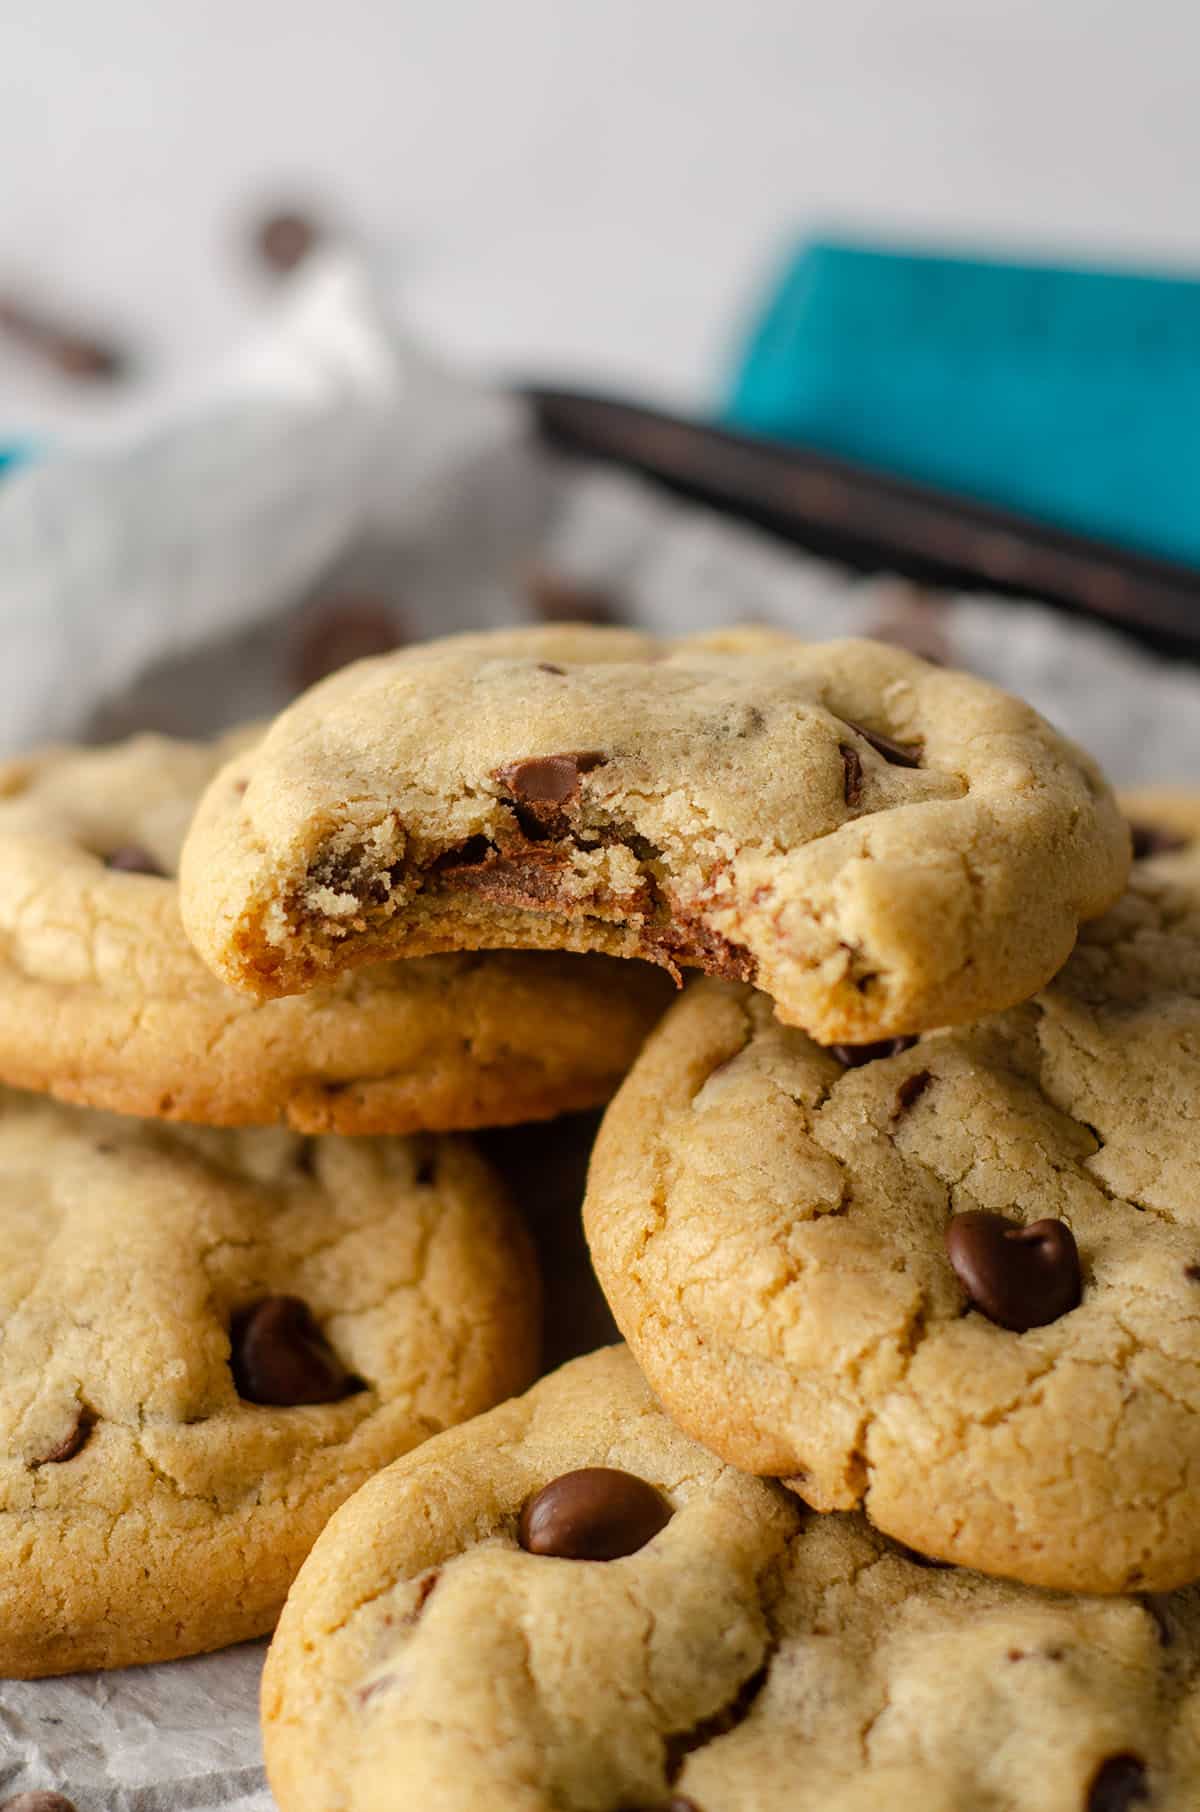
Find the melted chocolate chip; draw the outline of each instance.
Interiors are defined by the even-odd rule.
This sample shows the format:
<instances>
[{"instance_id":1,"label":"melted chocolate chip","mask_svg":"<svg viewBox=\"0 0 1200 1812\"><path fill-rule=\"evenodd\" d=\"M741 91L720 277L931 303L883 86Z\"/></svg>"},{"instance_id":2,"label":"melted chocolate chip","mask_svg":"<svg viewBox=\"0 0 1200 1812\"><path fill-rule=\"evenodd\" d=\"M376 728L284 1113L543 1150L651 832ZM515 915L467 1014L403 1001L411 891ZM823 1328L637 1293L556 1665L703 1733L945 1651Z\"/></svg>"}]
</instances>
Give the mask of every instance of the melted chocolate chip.
<instances>
[{"instance_id":1,"label":"melted chocolate chip","mask_svg":"<svg viewBox=\"0 0 1200 1812\"><path fill-rule=\"evenodd\" d=\"M897 1115L911 1108L926 1091L933 1079L930 1070L921 1070L908 1075L898 1086L895 1111Z\"/></svg>"},{"instance_id":2,"label":"melted chocolate chip","mask_svg":"<svg viewBox=\"0 0 1200 1812\"><path fill-rule=\"evenodd\" d=\"M231 1364L238 1393L244 1400L263 1405L290 1406L335 1402L363 1388L362 1382L347 1371L323 1335L307 1304L297 1297L274 1294L247 1305L234 1314L231 1326Z\"/></svg>"},{"instance_id":3,"label":"melted chocolate chip","mask_svg":"<svg viewBox=\"0 0 1200 1812\"><path fill-rule=\"evenodd\" d=\"M890 765L911 769L920 767L923 750L917 745L906 745L846 718L847 726L866 741Z\"/></svg>"},{"instance_id":4,"label":"melted chocolate chip","mask_svg":"<svg viewBox=\"0 0 1200 1812\"><path fill-rule=\"evenodd\" d=\"M74 1427L60 1442L33 1464L37 1467L65 1463L74 1458L85 1447L94 1426L93 1419L86 1411L80 1411Z\"/></svg>"},{"instance_id":5,"label":"melted chocolate chip","mask_svg":"<svg viewBox=\"0 0 1200 1812\"><path fill-rule=\"evenodd\" d=\"M115 871L165 878L164 870L158 865L153 857L141 846L131 844L118 847L105 858L106 868Z\"/></svg>"},{"instance_id":6,"label":"melted chocolate chip","mask_svg":"<svg viewBox=\"0 0 1200 1812\"><path fill-rule=\"evenodd\" d=\"M47 1790L33 1790L20 1793L0 1803L0 1812L77 1812L75 1804L62 1794Z\"/></svg>"},{"instance_id":7,"label":"melted chocolate chip","mask_svg":"<svg viewBox=\"0 0 1200 1812\"><path fill-rule=\"evenodd\" d=\"M946 1245L951 1264L976 1308L995 1324L1019 1332L1051 1323L1078 1306L1081 1298L1081 1268L1075 1239L1065 1222L1045 1218L1025 1226L993 1213L973 1211L954 1215L946 1229Z\"/></svg>"},{"instance_id":8,"label":"melted chocolate chip","mask_svg":"<svg viewBox=\"0 0 1200 1812\"><path fill-rule=\"evenodd\" d=\"M1109 1757L1100 1765L1091 1782L1084 1812L1127 1812L1128 1808L1148 1802L1149 1790L1144 1762L1136 1754L1121 1753Z\"/></svg>"},{"instance_id":9,"label":"melted chocolate chip","mask_svg":"<svg viewBox=\"0 0 1200 1812\"><path fill-rule=\"evenodd\" d=\"M1187 847L1189 838L1164 826L1157 826L1139 822L1131 822L1129 826L1131 836L1133 861L1141 861L1156 855L1175 852Z\"/></svg>"},{"instance_id":10,"label":"melted chocolate chip","mask_svg":"<svg viewBox=\"0 0 1200 1812\"><path fill-rule=\"evenodd\" d=\"M559 808L578 799L581 777L604 763L606 758L600 751L569 751L548 755L522 758L495 769L492 777L521 804L533 808Z\"/></svg>"},{"instance_id":11,"label":"melted chocolate chip","mask_svg":"<svg viewBox=\"0 0 1200 1812\"><path fill-rule=\"evenodd\" d=\"M529 1553L580 1560L607 1561L633 1554L649 1542L668 1522L673 1512L658 1491L644 1480L623 1471L595 1466L573 1471L558 1477L526 1502L521 1512L518 1527L519 1544Z\"/></svg>"},{"instance_id":12,"label":"melted chocolate chip","mask_svg":"<svg viewBox=\"0 0 1200 1812\"><path fill-rule=\"evenodd\" d=\"M877 1060L897 1055L913 1047L917 1042L916 1036L903 1036L859 1045L836 1044L826 1047L830 1055L847 1068L857 1068Z\"/></svg>"},{"instance_id":13,"label":"melted chocolate chip","mask_svg":"<svg viewBox=\"0 0 1200 1812\"><path fill-rule=\"evenodd\" d=\"M845 803L852 807L857 806L861 800L863 773L861 759L852 745L841 743L839 749L844 768L843 789Z\"/></svg>"}]
</instances>

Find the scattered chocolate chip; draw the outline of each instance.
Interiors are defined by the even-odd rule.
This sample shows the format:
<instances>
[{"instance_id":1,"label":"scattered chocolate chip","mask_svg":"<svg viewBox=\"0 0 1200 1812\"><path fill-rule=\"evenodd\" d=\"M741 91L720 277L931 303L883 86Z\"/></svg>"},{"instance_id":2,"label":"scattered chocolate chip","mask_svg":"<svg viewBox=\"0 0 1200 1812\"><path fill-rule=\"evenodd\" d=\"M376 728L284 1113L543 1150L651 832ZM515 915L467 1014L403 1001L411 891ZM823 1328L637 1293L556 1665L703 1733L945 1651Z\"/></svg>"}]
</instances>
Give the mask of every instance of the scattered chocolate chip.
<instances>
[{"instance_id":1,"label":"scattered chocolate chip","mask_svg":"<svg viewBox=\"0 0 1200 1812\"><path fill-rule=\"evenodd\" d=\"M260 220L254 231L254 242L260 258L271 270L281 275L289 273L298 267L309 255L322 237L320 230L312 218L299 210L283 209Z\"/></svg>"},{"instance_id":2,"label":"scattered chocolate chip","mask_svg":"<svg viewBox=\"0 0 1200 1812\"><path fill-rule=\"evenodd\" d=\"M147 851L140 846L131 844L118 847L105 858L105 866L113 871L139 874L165 878L164 871Z\"/></svg>"},{"instance_id":3,"label":"scattered chocolate chip","mask_svg":"<svg viewBox=\"0 0 1200 1812\"><path fill-rule=\"evenodd\" d=\"M1134 821L1129 826L1131 836L1133 861L1141 861L1156 855L1175 852L1187 847L1189 838L1164 826L1157 826Z\"/></svg>"},{"instance_id":4,"label":"scattered chocolate chip","mask_svg":"<svg viewBox=\"0 0 1200 1812\"><path fill-rule=\"evenodd\" d=\"M355 661L389 652L406 640L393 610L387 600L367 594L343 593L321 600L314 608L300 634L291 663L291 676L297 689L306 690L326 676Z\"/></svg>"},{"instance_id":5,"label":"scattered chocolate chip","mask_svg":"<svg viewBox=\"0 0 1200 1812\"><path fill-rule=\"evenodd\" d=\"M568 578L547 568L535 567L525 575L525 589L534 613L544 622L553 623L611 625L623 622L624 615L614 598L605 591Z\"/></svg>"},{"instance_id":6,"label":"scattered chocolate chip","mask_svg":"<svg viewBox=\"0 0 1200 1812\"><path fill-rule=\"evenodd\" d=\"M855 749L850 745L841 743L839 749L844 768L843 788L845 804L852 807L857 806L861 800L863 773L861 759Z\"/></svg>"},{"instance_id":7,"label":"scattered chocolate chip","mask_svg":"<svg viewBox=\"0 0 1200 1812\"><path fill-rule=\"evenodd\" d=\"M521 1512L518 1527L519 1544L529 1553L581 1560L607 1561L633 1554L649 1542L668 1522L673 1512L658 1491L644 1480L617 1469L594 1467L573 1471L558 1477L526 1502Z\"/></svg>"},{"instance_id":8,"label":"scattered chocolate chip","mask_svg":"<svg viewBox=\"0 0 1200 1812\"><path fill-rule=\"evenodd\" d=\"M236 1311L231 1322L231 1364L238 1393L244 1400L262 1405L285 1406L326 1403L340 1400L363 1388L362 1382L347 1371L323 1335L305 1301L289 1295L266 1296Z\"/></svg>"},{"instance_id":9,"label":"scattered chocolate chip","mask_svg":"<svg viewBox=\"0 0 1200 1812\"><path fill-rule=\"evenodd\" d=\"M0 1803L0 1812L77 1812L74 1803L62 1794L47 1790L33 1790L20 1793Z\"/></svg>"},{"instance_id":10,"label":"scattered chocolate chip","mask_svg":"<svg viewBox=\"0 0 1200 1812\"><path fill-rule=\"evenodd\" d=\"M1149 1801L1149 1790L1144 1762L1134 1753L1122 1753L1106 1758L1094 1775L1088 1791L1085 1812L1126 1812L1129 1807Z\"/></svg>"},{"instance_id":11,"label":"scattered chocolate chip","mask_svg":"<svg viewBox=\"0 0 1200 1812\"><path fill-rule=\"evenodd\" d=\"M845 1044L836 1044L826 1047L830 1054L846 1068L859 1068L871 1062L900 1054L914 1046L918 1041L915 1036L903 1036L859 1045Z\"/></svg>"},{"instance_id":12,"label":"scattered chocolate chip","mask_svg":"<svg viewBox=\"0 0 1200 1812\"><path fill-rule=\"evenodd\" d=\"M1045 1218L1025 1226L994 1213L971 1211L953 1216L946 1230L946 1245L951 1264L976 1308L997 1325L1019 1332L1051 1323L1078 1306L1081 1298L1081 1269L1076 1243L1069 1227L1061 1220Z\"/></svg>"},{"instance_id":13,"label":"scattered chocolate chip","mask_svg":"<svg viewBox=\"0 0 1200 1812\"><path fill-rule=\"evenodd\" d=\"M34 1463L35 1467L65 1463L74 1458L85 1446L91 1434L94 1423L93 1418L85 1411L80 1410L75 1425L67 1435L55 1446Z\"/></svg>"},{"instance_id":14,"label":"scattered chocolate chip","mask_svg":"<svg viewBox=\"0 0 1200 1812\"><path fill-rule=\"evenodd\" d=\"M124 373L127 361L116 347L94 337L64 328L34 307L14 297L0 296L0 328L35 354L67 376L88 381L112 381Z\"/></svg>"},{"instance_id":15,"label":"scattered chocolate chip","mask_svg":"<svg viewBox=\"0 0 1200 1812\"><path fill-rule=\"evenodd\" d=\"M870 637L904 649L919 656L934 665L943 666L949 663L952 650L945 626L946 600L913 588L905 588L905 595L898 597L891 608L884 610L867 631Z\"/></svg>"},{"instance_id":16,"label":"scattered chocolate chip","mask_svg":"<svg viewBox=\"0 0 1200 1812\"><path fill-rule=\"evenodd\" d=\"M581 776L604 764L606 757L598 751L573 751L543 756L522 758L494 770L492 776L522 804L532 806L560 806L578 797Z\"/></svg>"},{"instance_id":17,"label":"scattered chocolate chip","mask_svg":"<svg viewBox=\"0 0 1200 1812\"><path fill-rule=\"evenodd\" d=\"M846 719L847 726L866 741L877 753L891 765L912 769L920 767L923 750L919 746L902 744L878 732L868 729L852 720Z\"/></svg>"},{"instance_id":18,"label":"scattered chocolate chip","mask_svg":"<svg viewBox=\"0 0 1200 1812\"><path fill-rule=\"evenodd\" d=\"M930 1071L922 1070L913 1073L902 1080L897 1089L895 1112L899 1114L911 1108L926 1091L933 1079Z\"/></svg>"}]
</instances>

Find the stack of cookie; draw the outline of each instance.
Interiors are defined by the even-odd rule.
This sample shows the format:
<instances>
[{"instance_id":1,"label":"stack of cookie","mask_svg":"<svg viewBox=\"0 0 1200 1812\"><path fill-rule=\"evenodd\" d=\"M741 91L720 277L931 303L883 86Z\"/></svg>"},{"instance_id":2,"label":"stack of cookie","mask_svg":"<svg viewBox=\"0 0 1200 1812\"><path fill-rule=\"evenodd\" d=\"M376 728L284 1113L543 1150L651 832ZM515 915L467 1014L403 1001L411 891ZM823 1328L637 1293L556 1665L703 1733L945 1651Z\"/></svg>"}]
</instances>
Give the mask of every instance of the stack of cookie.
<instances>
[{"instance_id":1,"label":"stack of cookie","mask_svg":"<svg viewBox=\"0 0 1200 1812\"><path fill-rule=\"evenodd\" d=\"M1095 766L1018 700L893 648L736 631L665 645L626 630L570 628L463 637L367 661L318 685L268 729L217 752L141 744L102 755L50 755L11 771L0 808L0 906L14 1006L0 1021L0 1070L10 1082L153 1119L129 1120L13 1094L0 1119L0 1185L14 1238L5 1277L4 1662L22 1673L187 1652L268 1627L305 1552L342 1498L290 1592L263 1683L268 1772L284 1812L775 1812L1187 1812L1200 1794L1200 1242L1192 1131L1200 1109L1200 810L1148 800L1131 881L1129 828ZM582 1356L496 1409L532 1375L537 1283L522 1229L476 1150L434 1131L544 1116L604 1098L627 1070L595 1143L584 1214L596 1272L627 1345ZM166 1119L286 1123L299 1131L172 1128ZM663 1012L662 971L703 970ZM20 1563L37 1586L27 1613L11 1587Z\"/></svg>"}]
</instances>

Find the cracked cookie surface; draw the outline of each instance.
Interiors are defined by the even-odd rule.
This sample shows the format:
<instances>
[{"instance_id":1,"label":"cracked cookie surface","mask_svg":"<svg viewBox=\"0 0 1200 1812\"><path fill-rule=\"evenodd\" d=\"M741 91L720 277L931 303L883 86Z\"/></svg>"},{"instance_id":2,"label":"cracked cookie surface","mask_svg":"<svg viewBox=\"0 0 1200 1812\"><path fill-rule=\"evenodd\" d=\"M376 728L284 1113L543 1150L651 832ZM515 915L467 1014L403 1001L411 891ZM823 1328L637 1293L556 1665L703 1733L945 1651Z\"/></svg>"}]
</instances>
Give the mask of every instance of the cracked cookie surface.
<instances>
[{"instance_id":1,"label":"cracked cookie surface","mask_svg":"<svg viewBox=\"0 0 1200 1812\"><path fill-rule=\"evenodd\" d=\"M610 1096L671 991L650 967L601 958L498 952L379 964L293 1000L256 1004L216 980L195 955L182 929L175 876L181 842L197 799L216 769L255 738L241 731L211 746L147 735L105 749L54 749L0 766L0 1079L80 1103L132 1114L224 1125L286 1123L303 1132L402 1133L522 1122L600 1103Z\"/></svg>"},{"instance_id":2,"label":"cracked cookie surface","mask_svg":"<svg viewBox=\"0 0 1200 1812\"><path fill-rule=\"evenodd\" d=\"M430 1135L408 1139L304 1139L282 1130L226 1131L145 1123L0 1090L0 1221L6 1258L0 1273L0 1675L29 1676L171 1658L260 1635L272 1626L294 1573L330 1514L366 1477L432 1434L483 1410L528 1382L536 1365L540 1290L525 1236L492 1174L465 1140Z\"/></svg>"},{"instance_id":3,"label":"cracked cookie surface","mask_svg":"<svg viewBox=\"0 0 1200 1812\"><path fill-rule=\"evenodd\" d=\"M893 1050L825 1050L775 1022L763 997L735 985L701 981L670 1011L604 1119L591 1165L585 1216L594 1262L618 1324L669 1409L689 1431L738 1466L787 1479L818 1509L863 1507L878 1526L922 1552L1035 1584L1105 1592L1177 1586L1200 1573L1200 869L1186 854L1143 861L1118 906L1085 930L1067 967L1036 1000L971 1028L929 1034Z\"/></svg>"},{"instance_id":4,"label":"cracked cookie surface","mask_svg":"<svg viewBox=\"0 0 1200 1812\"><path fill-rule=\"evenodd\" d=\"M1154 1599L1070 1598L920 1563L854 1515L811 1516L779 1486L739 1474L690 1441L663 1414L624 1348L578 1359L517 1400L434 1441L372 1480L332 1521L295 1584L266 1665L262 1705L268 1776L283 1812L385 1812L403 1781L405 1802L429 1812L790 1812L1122 1812L1138 1805L1180 1812L1200 1789L1200 1594L1194 1589ZM661 1515L624 1535L641 1545L604 1562L566 1554L602 1501L573 1492L574 1526L530 1547L534 1508L592 1468L614 1469L661 1499Z\"/></svg>"},{"instance_id":5,"label":"cracked cookie surface","mask_svg":"<svg viewBox=\"0 0 1200 1812\"><path fill-rule=\"evenodd\" d=\"M550 628L452 638L359 664L321 684L279 717L255 751L213 780L184 848L181 877L184 923L202 957L226 980L259 996L290 994L366 961L466 947L526 946L601 950L753 981L774 998L781 1017L823 1040L870 1039L968 1019L1028 996L1066 960L1080 923L1115 898L1128 868L1128 835L1096 767L1024 704L971 677L936 668L898 649L867 642L809 644L769 631L735 630L668 644L622 629Z\"/></svg>"}]
</instances>

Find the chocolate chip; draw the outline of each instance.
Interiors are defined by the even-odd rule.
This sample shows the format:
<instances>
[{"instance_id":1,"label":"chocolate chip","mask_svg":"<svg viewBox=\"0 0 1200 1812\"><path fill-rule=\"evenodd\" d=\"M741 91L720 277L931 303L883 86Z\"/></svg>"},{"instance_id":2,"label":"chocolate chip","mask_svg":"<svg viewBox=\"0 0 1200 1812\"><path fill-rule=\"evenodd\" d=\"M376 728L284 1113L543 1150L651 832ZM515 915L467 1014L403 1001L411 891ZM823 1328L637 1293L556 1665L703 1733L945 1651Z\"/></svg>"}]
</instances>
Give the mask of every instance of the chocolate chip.
<instances>
[{"instance_id":1,"label":"chocolate chip","mask_svg":"<svg viewBox=\"0 0 1200 1812\"><path fill-rule=\"evenodd\" d=\"M932 1074L927 1070L921 1070L908 1075L899 1085L897 1091L895 1113L899 1114L911 1108L924 1093L932 1081Z\"/></svg>"},{"instance_id":2,"label":"chocolate chip","mask_svg":"<svg viewBox=\"0 0 1200 1812\"><path fill-rule=\"evenodd\" d=\"M1081 1269L1075 1238L1062 1220L1042 1219L1025 1226L994 1213L972 1211L954 1215L945 1232L950 1262L976 1308L997 1325L1019 1332L1051 1323L1078 1306L1081 1298Z\"/></svg>"},{"instance_id":3,"label":"chocolate chip","mask_svg":"<svg viewBox=\"0 0 1200 1812\"><path fill-rule=\"evenodd\" d=\"M948 665L951 655L951 645L945 629L946 612L945 601L932 594L905 587L867 630L870 637L905 649L938 666Z\"/></svg>"},{"instance_id":4,"label":"chocolate chip","mask_svg":"<svg viewBox=\"0 0 1200 1812\"><path fill-rule=\"evenodd\" d=\"M1193 1262L1185 1266L1185 1276L1191 1281L1196 1282L1200 1282L1200 1263Z\"/></svg>"},{"instance_id":5,"label":"chocolate chip","mask_svg":"<svg viewBox=\"0 0 1200 1812\"><path fill-rule=\"evenodd\" d=\"M520 1516L517 1535L521 1545L529 1553L581 1560L606 1561L636 1553L668 1523L673 1512L658 1491L644 1480L617 1469L594 1467L573 1471L558 1477L525 1503Z\"/></svg>"},{"instance_id":6,"label":"chocolate chip","mask_svg":"<svg viewBox=\"0 0 1200 1812\"><path fill-rule=\"evenodd\" d=\"M1136 1755L1131 1753L1122 1753L1109 1757L1102 1763L1093 1777L1086 1802L1085 1812L1126 1812L1129 1807L1149 1801L1149 1790L1144 1762Z\"/></svg>"},{"instance_id":7,"label":"chocolate chip","mask_svg":"<svg viewBox=\"0 0 1200 1812\"><path fill-rule=\"evenodd\" d=\"M536 666L537 671L560 677L565 676L566 670L558 665L547 662L538 662Z\"/></svg>"},{"instance_id":8,"label":"chocolate chip","mask_svg":"<svg viewBox=\"0 0 1200 1812\"><path fill-rule=\"evenodd\" d=\"M891 765L912 769L920 767L923 752L920 746L902 744L878 732L868 729L852 720L846 719L847 726L866 741L879 755Z\"/></svg>"},{"instance_id":9,"label":"chocolate chip","mask_svg":"<svg viewBox=\"0 0 1200 1812\"><path fill-rule=\"evenodd\" d=\"M568 578L547 568L535 567L525 575L525 585L528 598L535 614L545 622L610 625L621 623L624 615L616 601L607 591Z\"/></svg>"},{"instance_id":10,"label":"chocolate chip","mask_svg":"<svg viewBox=\"0 0 1200 1812\"><path fill-rule=\"evenodd\" d=\"M838 746L844 767L843 790L845 803L853 808L861 801L863 775L861 759L855 749L850 745L842 743Z\"/></svg>"},{"instance_id":11,"label":"chocolate chip","mask_svg":"<svg viewBox=\"0 0 1200 1812\"><path fill-rule=\"evenodd\" d=\"M297 210L285 209L269 215L258 224L254 233L254 243L263 262L277 274L287 274L299 266L309 255L321 238L320 230L312 218Z\"/></svg>"},{"instance_id":12,"label":"chocolate chip","mask_svg":"<svg viewBox=\"0 0 1200 1812\"><path fill-rule=\"evenodd\" d=\"M830 1055L847 1068L857 1068L877 1060L897 1055L913 1047L917 1042L916 1036L902 1036L895 1038L858 1045L846 1044L836 1044L826 1047Z\"/></svg>"},{"instance_id":13,"label":"chocolate chip","mask_svg":"<svg viewBox=\"0 0 1200 1812\"><path fill-rule=\"evenodd\" d=\"M1139 822L1131 822L1129 826L1131 836L1133 861L1141 861L1156 855L1175 852L1187 847L1189 838L1164 826L1156 826Z\"/></svg>"},{"instance_id":14,"label":"chocolate chip","mask_svg":"<svg viewBox=\"0 0 1200 1812\"><path fill-rule=\"evenodd\" d=\"M0 296L0 328L35 354L67 376L80 379L110 381L121 376L126 368L126 359L116 347L96 338L61 326L38 309L15 297Z\"/></svg>"},{"instance_id":15,"label":"chocolate chip","mask_svg":"<svg viewBox=\"0 0 1200 1812\"><path fill-rule=\"evenodd\" d=\"M60 1442L34 1463L35 1467L53 1464L62 1464L74 1458L85 1447L94 1426L93 1419L86 1411L80 1411L74 1427Z\"/></svg>"},{"instance_id":16,"label":"chocolate chip","mask_svg":"<svg viewBox=\"0 0 1200 1812\"><path fill-rule=\"evenodd\" d=\"M572 751L551 755L522 758L494 770L493 777L521 803L535 807L543 805L560 806L575 799L579 794L581 776L604 764L606 757L599 751Z\"/></svg>"},{"instance_id":17,"label":"chocolate chip","mask_svg":"<svg viewBox=\"0 0 1200 1812\"><path fill-rule=\"evenodd\" d=\"M238 1393L244 1400L262 1405L285 1406L326 1403L340 1400L363 1388L362 1382L347 1371L323 1335L305 1301L289 1295L273 1295L248 1304L234 1314L231 1325L231 1364Z\"/></svg>"},{"instance_id":18,"label":"chocolate chip","mask_svg":"<svg viewBox=\"0 0 1200 1812\"><path fill-rule=\"evenodd\" d=\"M165 878L164 871L150 854L141 846L131 844L117 847L105 859L105 865L109 870Z\"/></svg>"},{"instance_id":19,"label":"chocolate chip","mask_svg":"<svg viewBox=\"0 0 1200 1812\"><path fill-rule=\"evenodd\" d=\"M389 652L406 641L391 605L384 599L366 594L343 593L324 598L315 607L302 630L291 663L291 677L298 690L306 690L331 673L355 661Z\"/></svg>"},{"instance_id":20,"label":"chocolate chip","mask_svg":"<svg viewBox=\"0 0 1200 1812\"><path fill-rule=\"evenodd\" d=\"M0 1812L77 1812L75 1804L62 1794L47 1790L33 1790L20 1793L0 1803Z\"/></svg>"}]
</instances>

